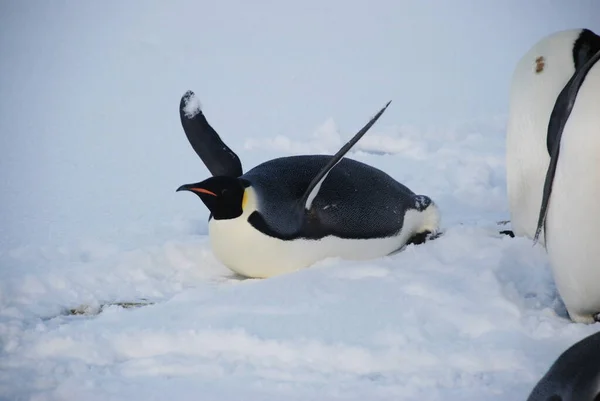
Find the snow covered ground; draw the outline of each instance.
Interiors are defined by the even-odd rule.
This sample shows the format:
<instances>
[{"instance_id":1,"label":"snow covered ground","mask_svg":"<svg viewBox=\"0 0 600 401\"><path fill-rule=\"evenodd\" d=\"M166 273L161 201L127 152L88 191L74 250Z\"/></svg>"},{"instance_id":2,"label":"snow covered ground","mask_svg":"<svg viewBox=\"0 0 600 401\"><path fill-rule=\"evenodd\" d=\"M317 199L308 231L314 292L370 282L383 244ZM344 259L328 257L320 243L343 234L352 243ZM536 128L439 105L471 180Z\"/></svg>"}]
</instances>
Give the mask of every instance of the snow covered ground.
<instances>
[{"instance_id":1,"label":"snow covered ground","mask_svg":"<svg viewBox=\"0 0 600 401\"><path fill-rule=\"evenodd\" d=\"M1 5L0 116L0 400L524 400L539 377L565 348L599 328L569 322L554 286L544 251L529 240L498 235L508 217L505 183L504 136L508 80L515 62L531 43L552 30L583 26L598 30L599 5L583 1L574 7L551 1L542 19L539 5L508 1L486 10L477 1L443 2L305 2L301 5L239 2L126 2L76 3L65 1L46 3L34 1ZM368 263L325 259L310 269L265 280L244 280L234 276L213 257L207 239L207 211L197 197L174 192L180 184L202 180L208 173L187 142L178 120L179 97L189 88L200 96L208 119L241 158L245 169L275 156L306 153L333 153L390 98L394 103L349 156L381 168L415 191L431 196L442 210L444 237ZM140 302L129 309L117 303Z\"/></svg>"}]
</instances>

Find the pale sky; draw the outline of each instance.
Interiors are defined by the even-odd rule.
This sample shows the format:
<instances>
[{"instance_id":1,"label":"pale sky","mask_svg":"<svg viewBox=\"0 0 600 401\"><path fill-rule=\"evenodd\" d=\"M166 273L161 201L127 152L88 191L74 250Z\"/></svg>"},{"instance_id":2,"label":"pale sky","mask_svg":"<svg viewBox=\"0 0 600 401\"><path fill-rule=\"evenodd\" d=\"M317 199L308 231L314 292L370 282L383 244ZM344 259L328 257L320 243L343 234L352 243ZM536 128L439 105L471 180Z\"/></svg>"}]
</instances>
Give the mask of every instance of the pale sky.
<instances>
[{"instance_id":1,"label":"pale sky","mask_svg":"<svg viewBox=\"0 0 600 401\"><path fill-rule=\"evenodd\" d=\"M327 118L333 118L345 136L357 131L387 100L394 100L381 124L437 124L506 114L508 87L515 63L535 41L556 30L587 27L600 33L600 3L596 0L579 1L396 1L305 0L300 2L228 0L212 1L74 1L0 1L0 141L1 201L0 238L53 237L40 226L58 227L76 218L75 227L105 219L124 219L130 211L122 204L152 202L151 192L144 193L152 179L171 180L169 170L180 155L193 158L180 127L177 109L180 97L188 88L196 91L211 122L231 140L282 135L294 138L309 137ZM124 190L133 186L139 199Z\"/></svg>"}]
</instances>

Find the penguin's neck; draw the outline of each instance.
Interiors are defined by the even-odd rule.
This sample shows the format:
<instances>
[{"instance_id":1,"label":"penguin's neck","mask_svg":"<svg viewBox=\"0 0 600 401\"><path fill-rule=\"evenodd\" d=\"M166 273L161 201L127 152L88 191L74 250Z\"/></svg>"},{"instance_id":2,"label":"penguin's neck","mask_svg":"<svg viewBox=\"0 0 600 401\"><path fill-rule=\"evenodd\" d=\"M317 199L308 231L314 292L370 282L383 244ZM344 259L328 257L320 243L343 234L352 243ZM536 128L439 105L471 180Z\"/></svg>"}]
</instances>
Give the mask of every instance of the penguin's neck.
<instances>
[{"instance_id":1,"label":"penguin's neck","mask_svg":"<svg viewBox=\"0 0 600 401\"><path fill-rule=\"evenodd\" d=\"M258 212L259 202L258 195L252 186L245 187L245 189L242 201L242 214L238 218L242 219L247 222L249 216L251 216L254 212Z\"/></svg>"}]
</instances>

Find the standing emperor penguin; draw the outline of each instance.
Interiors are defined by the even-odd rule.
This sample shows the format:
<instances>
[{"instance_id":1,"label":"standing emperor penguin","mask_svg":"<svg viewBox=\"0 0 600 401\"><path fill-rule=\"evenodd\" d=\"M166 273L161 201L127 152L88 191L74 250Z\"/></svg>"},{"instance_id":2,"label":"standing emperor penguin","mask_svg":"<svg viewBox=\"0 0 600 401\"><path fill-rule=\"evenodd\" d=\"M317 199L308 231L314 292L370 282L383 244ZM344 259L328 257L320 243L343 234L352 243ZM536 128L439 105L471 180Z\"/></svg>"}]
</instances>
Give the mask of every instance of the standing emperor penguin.
<instances>
[{"instance_id":1,"label":"standing emperor penguin","mask_svg":"<svg viewBox=\"0 0 600 401\"><path fill-rule=\"evenodd\" d=\"M210 212L209 221L209 238L214 255L229 269L243 276L254 278L265 278L298 270L328 257L359 260L386 256L412 243L418 244L438 235L439 217L437 206L428 196L416 194L380 169L343 157L385 111L389 102L347 143L334 155L303 155L277 158L263 163L244 173L238 156L225 144L208 122L194 93L189 91L181 98L180 115L183 128L193 148L212 174L210 178L197 183L183 185L177 189L190 191L198 195Z\"/></svg>"},{"instance_id":2,"label":"standing emperor penguin","mask_svg":"<svg viewBox=\"0 0 600 401\"><path fill-rule=\"evenodd\" d=\"M535 386L526 401L600 401L600 332L596 332L571 346L558 357Z\"/></svg>"},{"instance_id":3,"label":"standing emperor penguin","mask_svg":"<svg viewBox=\"0 0 600 401\"><path fill-rule=\"evenodd\" d=\"M558 290L573 322L592 323L600 310L600 248L597 244L600 233L600 213L597 202L600 197L600 62L600 37L586 28L557 32L544 38L534 45L518 63L512 79L507 136L507 187L512 225L515 235L532 238L545 246Z\"/></svg>"}]
</instances>

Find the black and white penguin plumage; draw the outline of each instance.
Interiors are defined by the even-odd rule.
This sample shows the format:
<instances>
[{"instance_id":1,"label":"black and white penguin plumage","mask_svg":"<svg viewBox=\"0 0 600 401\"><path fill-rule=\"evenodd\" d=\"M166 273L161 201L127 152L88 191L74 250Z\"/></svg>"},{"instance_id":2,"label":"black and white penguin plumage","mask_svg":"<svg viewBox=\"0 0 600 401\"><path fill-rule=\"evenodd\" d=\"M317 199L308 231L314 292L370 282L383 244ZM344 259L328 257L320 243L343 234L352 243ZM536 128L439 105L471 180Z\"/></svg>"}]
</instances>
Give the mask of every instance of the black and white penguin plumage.
<instances>
[{"instance_id":1,"label":"black and white penguin plumage","mask_svg":"<svg viewBox=\"0 0 600 401\"><path fill-rule=\"evenodd\" d=\"M600 62L600 36L587 29L575 29L553 33L536 43L517 64L512 80L507 138L507 186L512 224L515 235L533 238L545 245L557 287L572 320L591 324L600 310L600 247L596 244L600 234L600 214L597 203L600 198Z\"/></svg>"},{"instance_id":2,"label":"black and white penguin plumage","mask_svg":"<svg viewBox=\"0 0 600 401\"><path fill-rule=\"evenodd\" d=\"M561 354L535 386L526 401L600 401L600 332L596 332L571 346Z\"/></svg>"},{"instance_id":3,"label":"black and white penguin plumage","mask_svg":"<svg viewBox=\"0 0 600 401\"><path fill-rule=\"evenodd\" d=\"M210 211L209 234L212 249L219 260L231 270L246 277L265 278L302 269L328 257L358 260L386 256L411 243L419 243L438 233L440 220L438 208L429 197L416 194L381 170L360 162L343 157L385 111L389 103L335 155L303 155L277 158L263 163L244 173L238 156L224 144L216 132L208 123L193 92L189 91L181 98L180 113L183 128L192 146L214 176L200 182L181 186L178 190L192 191L198 195Z\"/></svg>"}]
</instances>

